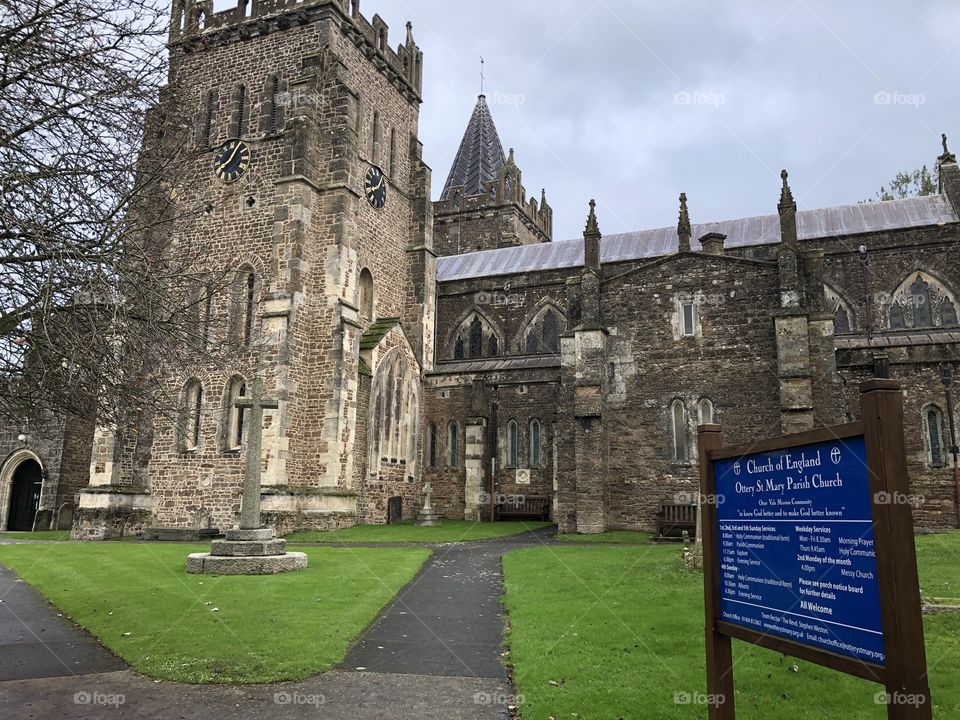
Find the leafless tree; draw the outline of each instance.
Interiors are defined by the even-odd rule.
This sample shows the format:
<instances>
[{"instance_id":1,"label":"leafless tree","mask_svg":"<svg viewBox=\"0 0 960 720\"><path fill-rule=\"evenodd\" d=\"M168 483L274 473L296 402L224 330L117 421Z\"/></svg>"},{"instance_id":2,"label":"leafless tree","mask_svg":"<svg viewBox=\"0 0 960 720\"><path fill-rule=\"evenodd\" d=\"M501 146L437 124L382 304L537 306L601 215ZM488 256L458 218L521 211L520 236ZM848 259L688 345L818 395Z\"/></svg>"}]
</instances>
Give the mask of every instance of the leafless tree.
<instances>
[{"instance_id":1,"label":"leafless tree","mask_svg":"<svg viewBox=\"0 0 960 720\"><path fill-rule=\"evenodd\" d=\"M164 239L175 205L163 178L192 148L157 108L162 94L176 92L166 85L166 33L169 5L163 0L129 0L119 4L103 0L0 0L0 387L0 422L43 411L107 419L120 408L142 408L163 398L160 378L165 367L179 360L173 348L206 348L211 340L201 328L203 297L196 289L211 281L197 277L193 260L180 244L174 257Z\"/></svg>"}]
</instances>

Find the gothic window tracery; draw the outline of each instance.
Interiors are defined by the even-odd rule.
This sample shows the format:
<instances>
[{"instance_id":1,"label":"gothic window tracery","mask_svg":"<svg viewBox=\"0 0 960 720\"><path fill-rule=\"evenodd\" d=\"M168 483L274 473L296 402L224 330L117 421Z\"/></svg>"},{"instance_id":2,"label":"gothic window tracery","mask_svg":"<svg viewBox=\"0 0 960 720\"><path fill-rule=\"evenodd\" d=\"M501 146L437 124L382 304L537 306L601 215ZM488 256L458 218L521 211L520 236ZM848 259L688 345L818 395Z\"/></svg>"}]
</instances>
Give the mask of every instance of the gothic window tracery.
<instances>
[{"instance_id":1,"label":"gothic window tracery","mask_svg":"<svg viewBox=\"0 0 960 720\"><path fill-rule=\"evenodd\" d=\"M451 355L453 359L459 360L466 359L477 359L487 357L495 357L500 353L501 341L499 334L490 322L479 313L474 312L462 322L453 338Z\"/></svg>"},{"instance_id":2,"label":"gothic window tracery","mask_svg":"<svg viewBox=\"0 0 960 720\"><path fill-rule=\"evenodd\" d=\"M955 295L939 280L925 271L916 271L908 276L892 295L887 311L888 327L892 330L916 329L923 330L940 327L956 327L958 320Z\"/></svg>"},{"instance_id":3,"label":"gothic window tracery","mask_svg":"<svg viewBox=\"0 0 960 720\"><path fill-rule=\"evenodd\" d=\"M519 351L528 354L559 354L559 338L566 325L566 321L562 314L552 306L548 305L539 311L529 323L521 336Z\"/></svg>"},{"instance_id":4,"label":"gothic window tracery","mask_svg":"<svg viewBox=\"0 0 960 720\"><path fill-rule=\"evenodd\" d=\"M404 465L408 476L415 476L416 450L416 434L419 427L419 404L416 375L412 364L403 351L395 349L386 354L378 365L371 389L371 404L369 473L376 476L384 465Z\"/></svg>"},{"instance_id":5,"label":"gothic window tracery","mask_svg":"<svg viewBox=\"0 0 960 720\"><path fill-rule=\"evenodd\" d=\"M848 303L842 298L838 292L829 286L824 285L825 301L825 308L834 314L834 330L835 334L848 334L852 332L853 328L853 314L852 309Z\"/></svg>"}]
</instances>

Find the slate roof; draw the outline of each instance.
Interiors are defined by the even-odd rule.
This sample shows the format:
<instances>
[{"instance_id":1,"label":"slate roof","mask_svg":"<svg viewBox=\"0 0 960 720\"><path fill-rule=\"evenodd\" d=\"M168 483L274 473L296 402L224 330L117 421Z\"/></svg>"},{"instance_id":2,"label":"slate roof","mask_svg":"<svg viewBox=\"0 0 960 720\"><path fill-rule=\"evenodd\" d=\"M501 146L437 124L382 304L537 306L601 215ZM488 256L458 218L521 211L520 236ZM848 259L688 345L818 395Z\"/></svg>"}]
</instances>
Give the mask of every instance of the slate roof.
<instances>
[{"instance_id":1,"label":"slate roof","mask_svg":"<svg viewBox=\"0 0 960 720\"><path fill-rule=\"evenodd\" d=\"M896 229L953 223L960 220L945 195L929 196L801 211L797 213L799 240L808 240ZM573 240L491 250L437 258L437 281L444 281L583 266L583 241ZM676 226L604 236L601 243L601 262L608 263L664 256L677 252L679 245ZM771 215L692 225L693 249L700 249L696 240L712 231L727 235L726 247L755 246L778 243L780 239L779 215Z\"/></svg>"},{"instance_id":2,"label":"slate roof","mask_svg":"<svg viewBox=\"0 0 960 720\"><path fill-rule=\"evenodd\" d=\"M459 374L476 372L548 368L552 367L560 367L560 355L547 355L543 356L525 356L447 361L439 361L430 375L449 374Z\"/></svg>"},{"instance_id":3,"label":"slate roof","mask_svg":"<svg viewBox=\"0 0 960 720\"><path fill-rule=\"evenodd\" d=\"M484 95L480 94L439 200L447 200L452 187L464 186L466 197L483 193L488 182L498 179L506 159L495 125Z\"/></svg>"},{"instance_id":4,"label":"slate roof","mask_svg":"<svg viewBox=\"0 0 960 720\"><path fill-rule=\"evenodd\" d=\"M885 333L868 338L864 336L852 336L838 335L835 339L836 349L855 349L947 344L960 343L960 332L952 331L932 330L928 332L914 331L904 334Z\"/></svg>"}]
</instances>

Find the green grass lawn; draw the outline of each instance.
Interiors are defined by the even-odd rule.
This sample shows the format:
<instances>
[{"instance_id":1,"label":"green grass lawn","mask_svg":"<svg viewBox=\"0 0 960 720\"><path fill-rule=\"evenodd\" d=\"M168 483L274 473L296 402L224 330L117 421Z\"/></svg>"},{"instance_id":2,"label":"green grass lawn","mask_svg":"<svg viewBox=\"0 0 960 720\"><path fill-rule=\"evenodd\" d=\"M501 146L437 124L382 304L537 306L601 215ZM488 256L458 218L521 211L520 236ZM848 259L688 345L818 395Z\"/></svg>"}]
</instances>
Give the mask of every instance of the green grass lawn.
<instances>
[{"instance_id":1,"label":"green grass lawn","mask_svg":"<svg viewBox=\"0 0 960 720\"><path fill-rule=\"evenodd\" d=\"M66 544L0 546L0 560L41 592L76 623L85 628L137 670L152 677L192 683L260 683L303 678L325 671L342 659L351 643L397 592L414 576L430 553L424 549L308 548L309 569L298 572L266 577L188 575L185 570L187 553L209 550L209 546L154 544Z\"/></svg>"},{"instance_id":2,"label":"green grass lawn","mask_svg":"<svg viewBox=\"0 0 960 720\"><path fill-rule=\"evenodd\" d=\"M645 720L707 718L707 706L687 704L683 701L705 691L702 575L681 570L680 546L596 547L570 546L516 550L504 557L506 600L511 625L508 640L523 720L582 718ZM874 703L877 685L734 640L737 716L739 720L827 720L883 720L886 716L885 708ZM930 616L925 619L928 665L936 720L960 718L960 616ZM944 581L955 587L960 561L960 533L951 536L918 537L922 583L943 593Z\"/></svg>"},{"instance_id":3,"label":"green grass lawn","mask_svg":"<svg viewBox=\"0 0 960 720\"><path fill-rule=\"evenodd\" d=\"M0 539L23 540L62 541L70 541L70 530L45 530L47 531L24 532L12 531L8 531L0 533Z\"/></svg>"},{"instance_id":4,"label":"green grass lawn","mask_svg":"<svg viewBox=\"0 0 960 720\"><path fill-rule=\"evenodd\" d=\"M650 544L651 533L647 533L631 531L608 531L600 534L577 534L573 533L556 535L557 540L565 542L596 543L625 544ZM680 544L674 547L682 547Z\"/></svg>"},{"instance_id":5,"label":"green grass lawn","mask_svg":"<svg viewBox=\"0 0 960 720\"><path fill-rule=\"evenodd\" d=\"M293 533L285 537L290 542L305 543L442 543L475 541L506 537L549 526L549 522L521 521L489 523L458 520L443 520L439 527L416 527L412 521L390 525L360 525L337 531L319 532L310 531Z\"/></svg>"},{"instance_id":6,"label":"green grass lawn","mask_svg":"<svg viewBox=\"0 0 960 720\"><path fill-rule=\"evenodd\" d=\"M960 532L921 536L916 539L921 589L925 597L949 598L960 599Z\"/></svg>"}]
</instances>

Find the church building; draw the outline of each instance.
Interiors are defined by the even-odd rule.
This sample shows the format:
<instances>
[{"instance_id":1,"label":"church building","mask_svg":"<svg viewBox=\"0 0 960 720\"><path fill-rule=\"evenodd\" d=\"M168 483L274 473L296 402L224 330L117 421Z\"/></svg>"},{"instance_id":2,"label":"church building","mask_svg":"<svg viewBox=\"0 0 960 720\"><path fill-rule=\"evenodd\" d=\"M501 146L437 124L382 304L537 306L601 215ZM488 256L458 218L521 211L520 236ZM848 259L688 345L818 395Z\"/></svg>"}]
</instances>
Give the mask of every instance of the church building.
<instances>
[{"instance_id":1,"label":"church building","mask_svg":"<svg viewBox=\"0 0 960 720\"><path fill-rule=\"evenodd\" d=\"M567 532L597 533L609 529L652 530L662 505L690 503L698 487L696 427L721 422L727 443L742 442L857 419L860 383L874 376L893 377L904 386L908 462L918 528L943 529L960 526L956 446L947 390L960 348L957 295L960 290L960 167L943 138L937 195L799 211L786 170L770 191L770 215L721 221L696 221L696 199L679 193L677 226L602 236L603 209L585 197L583 237L556 240L546 190L528 191L521 172L522 148L505 150L485 97L478 97L441 194L434 200L418 128L424 58L408 23L402 44L391 46L385 22L361 15L358 0L241 0L236 8L214 13L211 1L175 0L169 41L171 85L161 104L168 131L192 150L167 181L176 212L163 239L175 249L199 251L205 265L197 269L202 337L224 337L237 351L227 369L199 350L193 370L161 379L177 412L144 415L135 429L86 428L87 443L33 444L0 436L0 529L23 521L21 476L42 487L33 511L47 526L72 525L75 538L100 539L160 528L231 528L238 521L249 433L261 438L262 518L280 532L398 521L414 517L430 482L435 509L446 519L480 519L533 509ZM264 426L251 429L241 398L264 403Z\"/></svg>"}]
</instances>

